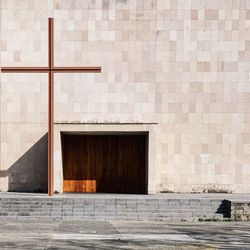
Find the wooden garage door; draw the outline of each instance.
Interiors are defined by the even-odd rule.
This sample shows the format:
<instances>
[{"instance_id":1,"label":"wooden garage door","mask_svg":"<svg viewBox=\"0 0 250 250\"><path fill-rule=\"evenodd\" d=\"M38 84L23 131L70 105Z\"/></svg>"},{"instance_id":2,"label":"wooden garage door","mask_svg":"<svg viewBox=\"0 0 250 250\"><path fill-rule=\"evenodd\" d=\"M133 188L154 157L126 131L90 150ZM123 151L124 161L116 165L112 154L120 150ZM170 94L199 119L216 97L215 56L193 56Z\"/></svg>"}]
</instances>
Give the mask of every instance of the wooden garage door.
<instances>
[{"instance_id":1,"label":"wooden garage door","mask_svg":"<svg viewBox=\"0 0 250 250\"><path fill-rule=\"evenodd\" d=\"M81 135L63 134L62 137L64 188L64 192L92 192L115 193L136 193L140 194L147 193L147 134L127 134L105 135Z\"/></svg>"}]
</instances>

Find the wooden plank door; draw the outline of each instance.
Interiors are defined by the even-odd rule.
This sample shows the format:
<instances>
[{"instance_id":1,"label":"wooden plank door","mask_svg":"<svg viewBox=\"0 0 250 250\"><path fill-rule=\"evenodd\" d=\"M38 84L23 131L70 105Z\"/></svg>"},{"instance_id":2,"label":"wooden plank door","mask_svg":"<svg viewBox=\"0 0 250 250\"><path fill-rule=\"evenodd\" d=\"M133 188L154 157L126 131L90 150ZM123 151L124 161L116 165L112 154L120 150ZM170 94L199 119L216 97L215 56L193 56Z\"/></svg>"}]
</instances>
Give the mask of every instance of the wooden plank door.
<instances>
[{"instance_id":1,"label":"wooden plank door","mask_svg":"<svg viewBox=\"0 0 250 250\"><path fill-rule=\"evenodd\" d=\"M63 143L63 163L64 185L64 192L89 192L112 193L136 193L141 194L147 192L147 135L143 134L128 134L106 135L77 135L65 134L62 139Z\"/></svg>"}]
</instances>

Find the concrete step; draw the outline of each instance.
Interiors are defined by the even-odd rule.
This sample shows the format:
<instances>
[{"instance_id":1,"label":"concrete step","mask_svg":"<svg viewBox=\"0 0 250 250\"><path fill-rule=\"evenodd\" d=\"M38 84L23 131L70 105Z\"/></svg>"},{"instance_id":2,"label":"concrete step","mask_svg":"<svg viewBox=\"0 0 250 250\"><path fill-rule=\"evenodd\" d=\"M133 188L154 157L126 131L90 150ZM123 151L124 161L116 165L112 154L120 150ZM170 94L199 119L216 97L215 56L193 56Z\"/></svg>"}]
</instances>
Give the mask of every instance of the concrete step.
<instances>
[{"instance_id":1,"label":"concrete step","mask_svg":"<svg viewBox=\"0 0 250 250\"><path fill-rule=\"evenodd\" d=\"M45 197L41 198L35 197L17 197L13 198L9 197L0 197L0 220L87 220L118 220L151 221L193 221L205 219L222 219L230 216L228 208L221 199L152 199L137 199L135 195L135 198L124 199L106 198L74 198L66 197L62 198L52 197Z\"/></svg>"}]
</instances>

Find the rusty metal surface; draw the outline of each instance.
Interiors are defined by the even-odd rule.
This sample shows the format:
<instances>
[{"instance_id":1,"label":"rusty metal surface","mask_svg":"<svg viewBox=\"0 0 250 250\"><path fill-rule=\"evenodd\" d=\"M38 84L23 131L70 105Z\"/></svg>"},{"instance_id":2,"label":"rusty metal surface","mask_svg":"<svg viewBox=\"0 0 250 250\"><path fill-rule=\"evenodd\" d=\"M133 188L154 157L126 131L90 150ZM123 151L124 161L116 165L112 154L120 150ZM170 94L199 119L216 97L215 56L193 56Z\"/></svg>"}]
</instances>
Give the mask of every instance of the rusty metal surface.
<instances>
[{"instance_id":1,"label":"rusty metal surface","mask_svg":"<svg viewBox=\"0 0 250 250\"><path fill-rule=\"evenodd\" d=\"M52 69L54 72L63 73L73 73L77 72L84 73L100 73L101 71L101 67L55 67Z\"/></svg>"},{"instance_id":2,"label":"rusty metal surface","mask_svg":"<svg viewBox=\"0 0 250 250\"><path fill-rule=\"evenodd\" d=\"M54 191L54 183L53 185L54 180L53 175L54 177L54 164L53 160L54 144L54 73L50 70L53 68L54 64L54 22L53 18L49 18L48 23L49 28L48 41L48 56L49 66L50 72L49 70L49 74L48 99L49 99L48 106L48 158L48 192L49 196L52 196Z\"/></svg>"},{"instance_id":3,"label":"rusty metal surface","mask_svg":"<svg viewBox=\"0 0 250 250\"><path fill-rule=\"evenodd\" d=\"M48 67L30 67L26 66L28 67L1 67L1 72L4 73L46 73L50 70L49 69Z\"/></svg>"}]
</instances>

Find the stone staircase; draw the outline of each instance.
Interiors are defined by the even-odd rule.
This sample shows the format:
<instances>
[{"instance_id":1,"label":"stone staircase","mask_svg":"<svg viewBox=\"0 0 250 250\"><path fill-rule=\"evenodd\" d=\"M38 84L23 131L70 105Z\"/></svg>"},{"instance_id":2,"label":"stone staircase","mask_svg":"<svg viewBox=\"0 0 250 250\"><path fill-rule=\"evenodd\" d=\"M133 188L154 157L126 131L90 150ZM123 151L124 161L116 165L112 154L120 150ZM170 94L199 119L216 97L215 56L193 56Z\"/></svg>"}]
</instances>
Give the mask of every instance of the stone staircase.
<instances>
[{"instance_id":1,"label":"stone staircase","mask_svg":"<svg viewBox=\"0 0 250 250\"><path fill-rule=\"evenodd\" d=\"M55 197L0 197L0 220L92 220L105 221L103 220L118 221L187 221L220 220L230 217L230 208L228 208L228 204L220 199L182 199L154 198L154 196L140 196L141 198L134 196L127 198L121 195L119 199L111 196L103 198L99 196L75 198L54 196Z\"/></svg>"}]
</instances>

